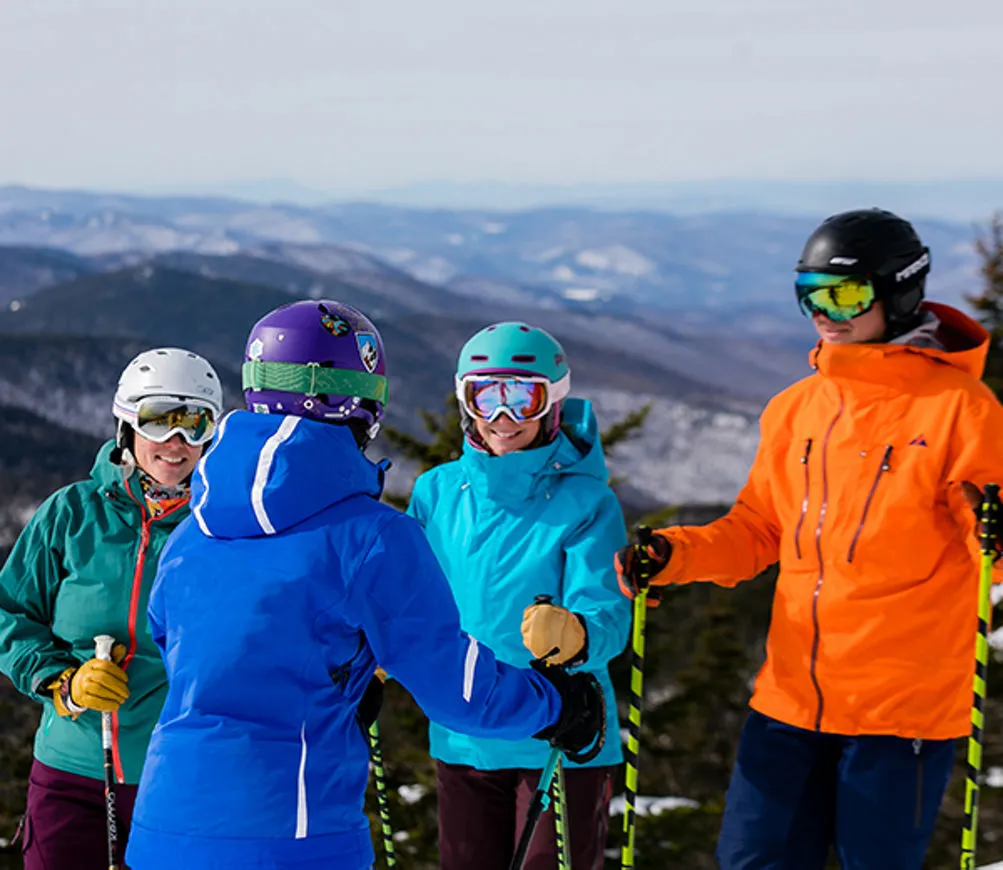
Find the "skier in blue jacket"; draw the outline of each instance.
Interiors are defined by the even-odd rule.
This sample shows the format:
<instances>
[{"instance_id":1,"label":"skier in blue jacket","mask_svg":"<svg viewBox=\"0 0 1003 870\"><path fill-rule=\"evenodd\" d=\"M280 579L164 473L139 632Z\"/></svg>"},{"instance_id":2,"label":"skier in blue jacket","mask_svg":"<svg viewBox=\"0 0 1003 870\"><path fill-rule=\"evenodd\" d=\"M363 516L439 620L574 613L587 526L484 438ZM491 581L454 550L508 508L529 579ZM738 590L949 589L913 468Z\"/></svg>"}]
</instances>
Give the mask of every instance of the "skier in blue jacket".
<instances>
[{"instance_id":1,"label":"skier in blue jacket","mask_svg":"<svg viewBox=\"0 0 1003 870\"><path fill-rule=\"evenodd\" d=\"M595 417L588 401L569 398L570 373L561 344L542 329L512 322L492 325L474 335L461 350L455 387L466 437L461 458L428 471L417 479L408 511L420 521L453 589L464 629L490 645L502 661L520 666L554 651L549 661L593 673L603 686L608 722L616 723L616 704L606 665L625 648L630 615L608 557L627 542L622 511L610 486ZM468 733L441 719L430 726L431 753L437 760L440 862L441 870L507 870L525 815L525 808L547 758L547 747L538 741L503 742L494 735ZM599 755L584 766L566 764L572 865L576 868L602 867L613 773L623 754L618 740L610 740ZM532 870L556 867L554 825L546 816L536 829L525 866Z\"/></svg>"},{"instance_id":2,"label":"skier in blue jacket","mask_svg":"<svg viewBox=\"0 0 1003 870\"><path fill-rule=\"evenodd\" d=\"M362 729L376 713L359 708L378 662L409 690L430 717L458 730L512 741L535 735L569 751L594 743L601 728L602 694L590 681L555 668L520 670L506 665L462 628L449 588L417 522L378 502L384 470L363 456L388 402L383 344L374 325L356 309L327 300L298 302L275 310L256 324L248 338L243 375L248 408L226 416L193 478L192 516L181 524L164 551L148 609L151 632L163 655L170 688L142 772L126 862L134 870L334 867L351 870L371 867L374 857L363 801L368 771L368 748Z\"/></svg>"}]
</instances>

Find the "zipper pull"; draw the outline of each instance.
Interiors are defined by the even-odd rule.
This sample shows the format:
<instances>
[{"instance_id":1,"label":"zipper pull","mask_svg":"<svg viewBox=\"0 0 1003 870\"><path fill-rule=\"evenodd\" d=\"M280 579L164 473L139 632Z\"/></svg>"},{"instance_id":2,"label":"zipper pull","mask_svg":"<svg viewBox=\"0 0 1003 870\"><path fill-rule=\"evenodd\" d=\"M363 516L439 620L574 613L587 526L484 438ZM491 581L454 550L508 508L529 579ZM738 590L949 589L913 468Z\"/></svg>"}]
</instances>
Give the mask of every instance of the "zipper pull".
<instances>
[{"instance_id":1,"label":"zipper pull","mask_svg":"<svg viewBox=\"0 0 1003 870\"><path fill-rule=\"evenodd\" d=\"M805 447L803 455L800 461L802 464L806 464L808 461L812 445L812 439L808 438L805 443Z\"/></svg>"},{"instance_id":2,"label":"zipper pull","mask_svg":"<svg viewBox=\"0 0 1003 870\"><path fill-rule=\"evenodd\" d=\"M923 740L919 738L914 738L912 742L913 749L915 757L921 755Z\"/></svg>"},{"instance_id":3,"label":"zipper pull","mask_svg":"<svg viewBox=\"0 0 1003 870\"><path fill-rule=\"evenodd\" d=\"M881 470L884 472L888 472L891 470L890 465L890 457L893 449L892 445L887 445L882 458Z\"/></svg>"}]
</instances>

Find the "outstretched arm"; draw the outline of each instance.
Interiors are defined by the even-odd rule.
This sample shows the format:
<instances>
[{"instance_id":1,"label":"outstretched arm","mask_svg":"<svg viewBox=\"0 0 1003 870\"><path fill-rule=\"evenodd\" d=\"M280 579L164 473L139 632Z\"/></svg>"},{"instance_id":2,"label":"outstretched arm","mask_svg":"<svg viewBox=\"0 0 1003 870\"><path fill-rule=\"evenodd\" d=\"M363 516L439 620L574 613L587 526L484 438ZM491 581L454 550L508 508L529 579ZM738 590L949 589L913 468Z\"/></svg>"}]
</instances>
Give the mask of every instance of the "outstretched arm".
<instances>
[{"instance_id":1,"label":"outstretched arm","mask_svg":"<svg viewBox=\"0 0 1003 870\"><path fill-rule=\"evenodd\" d=\"M358 577L350 595L351 614L357 618L380 665L411 693L430 719L456 731L502 739L520 739L531 736L557 722L561 707L560 696L547 680L532 671L515 668L498 661L491 650L461 630L459 614L446 579L419 525L409 517L397 514L383 525L362 561Z\"/></svg>"}]
</instances>

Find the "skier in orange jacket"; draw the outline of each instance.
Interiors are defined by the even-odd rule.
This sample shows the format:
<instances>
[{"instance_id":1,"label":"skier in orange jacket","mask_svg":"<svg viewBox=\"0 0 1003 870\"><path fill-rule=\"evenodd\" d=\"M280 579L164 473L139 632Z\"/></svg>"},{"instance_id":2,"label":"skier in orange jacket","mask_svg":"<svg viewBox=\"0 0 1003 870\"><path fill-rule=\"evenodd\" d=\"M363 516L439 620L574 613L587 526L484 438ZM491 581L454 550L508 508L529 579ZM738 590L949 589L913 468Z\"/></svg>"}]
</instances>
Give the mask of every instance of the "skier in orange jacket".
<instances>
[{"instance_id":1,"label":"skier in orange jacket","mask_svg":"<svg viewBox=\"0 0 1003 870\"><path fill-rule=\"evenodd\" d=\"M822 338L809 357L816 372L774 397L761 416L761 442L747 482L728 515L706 526L662 529L653 536L653 596L668 584L709 581L730 587L780 561L765 663L758 676L729 789L717 856L723 870L821 869L833 844L843 867L920 869L952 767L955 739L969 733L978 576L977 505L986 482L1003 483L1003 408L981 380L990 334L951 306L922 302L931 255L907 220L875 208L832 216L809 237L797 267L796 298ZM621 587L632 596L637 586L637 560L629 547L618 554Z\"/></svg>"}]
</instances>

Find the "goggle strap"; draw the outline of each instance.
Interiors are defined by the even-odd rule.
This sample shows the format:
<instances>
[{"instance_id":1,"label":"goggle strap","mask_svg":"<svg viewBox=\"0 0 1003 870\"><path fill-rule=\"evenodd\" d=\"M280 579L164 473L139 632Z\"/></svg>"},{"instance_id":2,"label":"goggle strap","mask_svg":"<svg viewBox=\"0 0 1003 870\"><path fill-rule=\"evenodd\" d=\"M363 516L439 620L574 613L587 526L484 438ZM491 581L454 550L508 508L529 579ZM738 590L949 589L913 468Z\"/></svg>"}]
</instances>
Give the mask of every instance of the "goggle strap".
<instances>
[{"instance_id":1,"label":"goggle strap","mask_svg":"<svg viewBox=\"0 0 1003 870\"><path fill-rule=\"evenodd\" d=\"M305 364L252 360L244 363L242 367L242 389L259 391L271 390L301 394L312 397L321 394L344 395L373 400L386 406L389 396L389 385L386 376L371 373L323 367L315 362Z\"/></svg>"}]
</instances>

